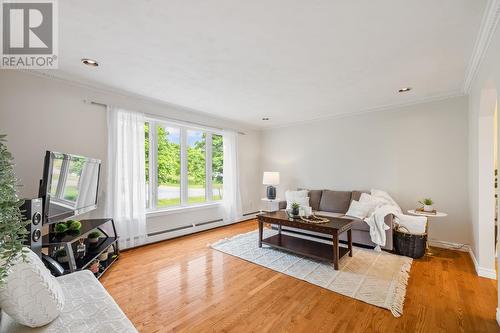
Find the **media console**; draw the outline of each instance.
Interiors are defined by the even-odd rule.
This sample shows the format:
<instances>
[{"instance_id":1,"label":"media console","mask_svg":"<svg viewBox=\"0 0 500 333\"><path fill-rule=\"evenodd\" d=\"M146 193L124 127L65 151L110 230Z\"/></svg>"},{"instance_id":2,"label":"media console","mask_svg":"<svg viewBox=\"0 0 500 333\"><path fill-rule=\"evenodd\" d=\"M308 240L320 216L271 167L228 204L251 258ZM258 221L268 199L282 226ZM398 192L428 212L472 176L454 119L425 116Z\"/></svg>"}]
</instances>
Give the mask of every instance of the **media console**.
<instances>
[{"instance_id":1,"label":"media console","mask_svg":"<svg viewBox=\"0 0 500 333\"><path fill-rule=\"evenodd\" d=\"M78 233L68 233L61 234L54 231L53 225L50 226L49 233L43 236L42 247L48 249L48 255L54 258L57 251L63 248L66 252L68 262L60 263L64 270L64 274L82 270L89 268L92 262L97 259L106 251L108 252L107 259L100 261L99 271L95 274L97 278L101 277L104 273L119 257L118 237L113 219L109 218L93 219L80 220L81 224L81 228ZM98 239L97 243L89 243L86 235L95 230L99 230L103 236ZM77 256L77 247L80 239L84 239L85 248L86 248L85 254L81 256ZM110 247L113 250L109 251Z\"/></svg>"}]
</instances>

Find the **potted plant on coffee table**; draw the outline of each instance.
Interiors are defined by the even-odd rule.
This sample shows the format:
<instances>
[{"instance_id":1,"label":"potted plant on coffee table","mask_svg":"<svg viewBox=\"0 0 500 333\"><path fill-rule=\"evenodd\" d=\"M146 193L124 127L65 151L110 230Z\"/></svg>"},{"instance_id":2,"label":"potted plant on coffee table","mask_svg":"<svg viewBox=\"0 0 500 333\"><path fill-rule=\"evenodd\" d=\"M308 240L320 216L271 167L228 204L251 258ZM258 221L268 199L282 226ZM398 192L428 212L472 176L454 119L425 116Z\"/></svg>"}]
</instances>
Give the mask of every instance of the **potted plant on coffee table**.
<instances>
[{"instance_id":1,"label":"potted plant on coffee table","mask_svg":"<svg viewBox=\"0 0 500 333\"><path fill-rule=\"evenodd\" d=\"M300 205L298 203L294 202L294 204L293 202L291 206L292 210L292 213L294 216L298 216L299 214Z\"/></svg>"}]
</instances>

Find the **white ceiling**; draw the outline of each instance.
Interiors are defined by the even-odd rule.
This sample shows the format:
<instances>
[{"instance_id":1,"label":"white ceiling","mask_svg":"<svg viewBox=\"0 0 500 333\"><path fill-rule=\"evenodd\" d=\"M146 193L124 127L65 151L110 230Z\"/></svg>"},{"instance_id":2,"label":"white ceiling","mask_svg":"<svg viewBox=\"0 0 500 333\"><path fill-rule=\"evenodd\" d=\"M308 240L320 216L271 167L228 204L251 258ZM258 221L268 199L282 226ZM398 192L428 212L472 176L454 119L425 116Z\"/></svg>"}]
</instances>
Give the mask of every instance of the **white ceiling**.
<instances>
[{"instance_id":1,"label":"white ceiling","mask_svg":"<svg viewBox=\"0 0 500 333\"><path fill-rule=\"evenodd\" d=\"M162 0L135 1L113 0L59 1L59 76L101 84L219 116L258 126L278 125L430 99L436 97L460 93L486 1L482 0L421 0L417 1L387 0L344 1L322 0L259 0L249 1L227 0ZM84 57L98 59L100 66L94 69L82 65L79 59ZM411 93L397 94L398 87L413 86ZM271 121L263 122L261 117L269 117Z\"/></svg>"}]
</instances>

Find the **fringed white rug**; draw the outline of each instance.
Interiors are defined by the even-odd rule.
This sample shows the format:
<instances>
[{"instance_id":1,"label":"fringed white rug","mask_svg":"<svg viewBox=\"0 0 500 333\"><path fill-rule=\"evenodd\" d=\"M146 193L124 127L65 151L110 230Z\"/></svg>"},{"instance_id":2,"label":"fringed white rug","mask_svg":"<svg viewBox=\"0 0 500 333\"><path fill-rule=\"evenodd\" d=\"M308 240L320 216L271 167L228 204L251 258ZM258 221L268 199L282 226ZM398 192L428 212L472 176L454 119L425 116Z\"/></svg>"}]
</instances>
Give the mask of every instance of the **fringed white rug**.
<instances>
[{"instance_id":1,"label":"fringed white rug","mask_svg":"<svg viewBox=\"0 0 500 333\"><path fill-rule=\"evenodd\" d=\"M322 262L301 256L271 248L265 245L261 248L258 247L258 230L238 235L231 238L221 240L211 245L212 248L282 273L308 282L352 298L383 308L390 310L395 317L399 317L402 313L409 273L412 262L411 258L355 247L353 257L346 256L341 259L339 265L339 271L334 270L333 265L327 262ZM264 238L277 233L273 230L264 229Z\"/></svg>"}]
</instances>

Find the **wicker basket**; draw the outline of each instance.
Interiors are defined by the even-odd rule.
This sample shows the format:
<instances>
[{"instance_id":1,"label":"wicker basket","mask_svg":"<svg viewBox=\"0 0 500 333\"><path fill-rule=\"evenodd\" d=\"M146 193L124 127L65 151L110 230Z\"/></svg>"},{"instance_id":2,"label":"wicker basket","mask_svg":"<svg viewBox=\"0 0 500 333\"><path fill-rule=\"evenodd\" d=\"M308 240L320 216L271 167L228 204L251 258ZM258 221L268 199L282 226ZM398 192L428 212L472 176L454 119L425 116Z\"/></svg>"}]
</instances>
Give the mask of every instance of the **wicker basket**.
<instances>
[{"instance_id":1,"label":"wicker basket","mask_svg":"<svg viewBox=\"0 0 500 333\"><path fill-rule=\"evenodd\" d=\"M395 252L400 255L407 256L415 259L420 258L425 254L427 238L427 234L421 234L417 235L409 233L407 229L403 227L397 227L394 231L394 244Z\"/></svg>"}]
</instances>

